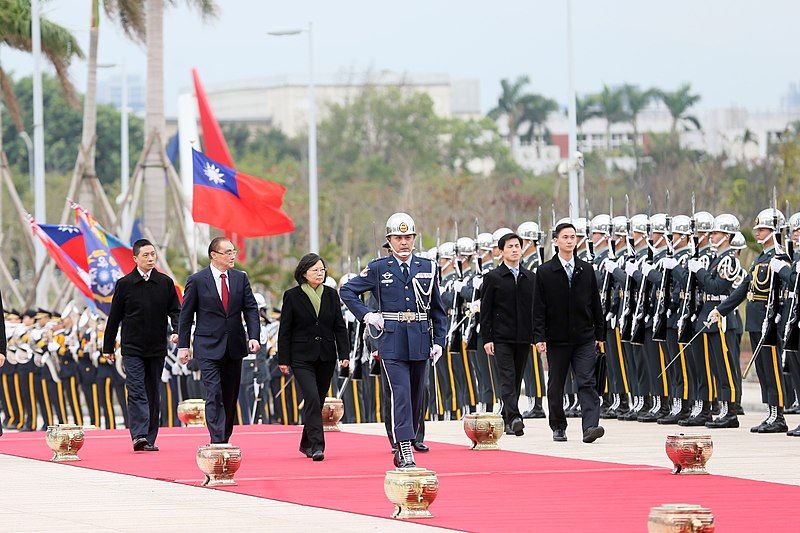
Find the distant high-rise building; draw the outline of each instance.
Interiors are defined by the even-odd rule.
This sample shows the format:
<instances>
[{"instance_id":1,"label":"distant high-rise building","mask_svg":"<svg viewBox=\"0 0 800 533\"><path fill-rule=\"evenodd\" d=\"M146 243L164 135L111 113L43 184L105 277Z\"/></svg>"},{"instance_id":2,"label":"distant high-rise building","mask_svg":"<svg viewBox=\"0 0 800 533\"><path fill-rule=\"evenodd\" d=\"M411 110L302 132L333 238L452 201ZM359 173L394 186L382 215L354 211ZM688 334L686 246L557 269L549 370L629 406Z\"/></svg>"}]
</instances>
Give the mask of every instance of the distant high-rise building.
<instances>
[{"instance_id":1,"label":"distant high-rise building","mask_svg":"<svg viewBox=\"0 0 800 533\"><path fill-rule=\"evenodd\" d=\"M788 109L796 109L800 108L800 84L796 83L790 83L787 93L781 98L781 108Z\"/></svg>"},{"instance_id":2,"label":"distant high-rise building","mask_svg":"<svg viewBox=\"0 0 800 533\"><path fill-rule=\"evenodd\" d=\"M99 104L106 104L111 105L117 108L121 107L122 91L122 76L119 74L115 74L98 82L97 100ZM135 114L140 115L144 114L146 93L145 92L145 84L142 76L135 74L127 74L128 108Z\"/></svg>"}]
</instances>

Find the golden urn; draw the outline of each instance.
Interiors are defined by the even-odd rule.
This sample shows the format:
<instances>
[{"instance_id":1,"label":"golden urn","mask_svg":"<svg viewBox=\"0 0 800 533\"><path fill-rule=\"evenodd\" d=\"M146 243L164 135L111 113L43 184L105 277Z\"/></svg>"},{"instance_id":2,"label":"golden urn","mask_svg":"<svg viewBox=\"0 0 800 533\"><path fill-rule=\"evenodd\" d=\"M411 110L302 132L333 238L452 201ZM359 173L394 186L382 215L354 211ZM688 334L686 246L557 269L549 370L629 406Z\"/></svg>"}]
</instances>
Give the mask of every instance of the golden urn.
<instances>
[{"instance_id":1,"label":"golden urn","mask_svg":"<svg viewBox=\"0 0 800 533\"><path fill-rule=\"evenodd\" d=\"M76 453L82 448L84 442L84 430L81 426L66 424L60 424L53 426L48 426L45 436L47 445L55 453L50 460L54 462L77 461L81 460Z\"/></svg>"},{"instance_id":2,"label":"golden urn","mask_svg":"<svg viewBox=\"0 0 800 533\"><path fill-rule=\"evenodd\" d=\"M713 452L713 443L710 435L688 435L681 434L677 435L668 435L665 446L667 455L674 465L672 474L708 474L705 467Z\"/></svg>"},{"instance_id":3,"label":"golden urn","mask_svg":"<svg viewBox=\"0 0 800 533\"><path fill-rule=\"evenodd\" d=\"M467 436L473 443L472 450L499 450L498 440L501 438L504 432L504 422L500 415L493 413L481 413L477 414L468 414L463 417L463 424L464 430Z\"/></svg>"},{"instance_id":4,"label":"golden urn","mask_svg":"<svg viewBox=\"0 0 800 533\"><path fill-rule=\"evenodd\" d=\"M384 483L384 490L387 497L395 506L392 518L407 519L431 518L432 516L428 509L437 496L439 488L438 479L435 472L424 468L406 468L387 471Z\"/></svg>"},{"instance_id":5,"label":"golden urn","mask_svg":"<svg viewBox=\"0 0 800 533\"><path fill-rule=\"evenodd\" d=\"M205 413L205 401L202 399L189 399L179 402L177 410L179 420L187 427L202 427L206 426Z\"/></svg>"},{"instance_id":6,"label":"golden urn","mask_svg":"<svg viewBox=\"0 0 800 533\"><path fill-rule=\"evenodd\" d=\"M326 397L322 409L322 418L324 431L340 431L339 423L343 416L344 412L343 400L332 397Z\"/></svg>"},{"instance_id":7,"label":"golden urn","mask_svg":"<svg viewBox=\"0 0 800 533\"><path fill-rule=\"evenodd\" d=\"M203 486L227 486L236 485L233 477L241 465L241 459L242 455L239 447L229 444L222 443L220 444L210 444L202 446L197 450L196 461L198 466L205 475L205 479L202 483Z\"/></svg>"},{"instance_id":8,"label":"golden urn","mask_svg":"<svg viewBox=\"0 0 800 533\"><path fill-rule=\"evenodd\" d=\"M686 504L666 504L651 508L648 519L648 533L711 533L715 532L714 516L710 509L704 508L698 505Z\"/></svg>"}]
</instances>

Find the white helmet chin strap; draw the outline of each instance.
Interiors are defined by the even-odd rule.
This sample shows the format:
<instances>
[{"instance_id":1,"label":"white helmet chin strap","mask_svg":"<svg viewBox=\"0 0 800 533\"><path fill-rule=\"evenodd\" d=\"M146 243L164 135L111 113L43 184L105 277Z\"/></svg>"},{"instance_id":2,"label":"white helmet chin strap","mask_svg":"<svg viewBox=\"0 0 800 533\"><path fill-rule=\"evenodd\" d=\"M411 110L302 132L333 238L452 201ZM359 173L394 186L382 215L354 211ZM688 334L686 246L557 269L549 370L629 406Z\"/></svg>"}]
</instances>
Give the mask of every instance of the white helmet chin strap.
<instances>
[{"instance_id":1,"label":"white helmet chin strap","mask_svg":"<svg viewBox=\"0 0 800 533\"><path fill-rule=\"evenodd\" d=\"M757 239L758 244L763 245L771 238L775 235L775 232L774 231L770 233L764 238L762 239Z\"/></svg>"},{"instance_id":2,"label":"white helmet chin strap","mask_svg":"<svg viewBox=\"0 0 800 533\"><path fill-rule=\"evenodd\" d=\"M411 256L412 253L415 248L413 245L411 251L404 252L400 252L396 251L389 240L387 238L387 242L389 247L393 254L399 257L404 260Z\"/></svg>"},{"instance_id":3,"label":"white helmet chin strap","mask_svg":"<svg viewBox=\"0 0 800 533\"><path fill-rule=\"evenodd\" d=\"M719 241L713 241L709 235L709 242L713 248L718 249L721 244L725 242L728 237L721 237Z\"/></svg>"}]
</instances>

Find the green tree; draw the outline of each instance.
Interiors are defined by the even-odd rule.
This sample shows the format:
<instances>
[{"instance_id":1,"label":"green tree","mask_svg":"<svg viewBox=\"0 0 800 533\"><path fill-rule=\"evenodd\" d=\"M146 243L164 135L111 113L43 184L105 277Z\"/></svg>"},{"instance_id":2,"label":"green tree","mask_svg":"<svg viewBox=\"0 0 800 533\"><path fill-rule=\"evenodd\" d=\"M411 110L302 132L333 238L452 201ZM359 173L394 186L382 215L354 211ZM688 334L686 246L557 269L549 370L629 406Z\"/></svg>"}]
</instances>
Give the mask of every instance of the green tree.
<instances>
[{"instance_id":1,"label":"green tree","mask_svg":"<svg viewBox=\"0 0 800 533\"><path fill-rule=\"evenodd\" d=\"M519 104L521 111L519 119L519 126L526 126L526 130L522 137L522 139L529 143L535 143L538 156L540 154L540 150L545 141L547 120L550 114L557 111L559 107L556 101L538 94L528 94L520 98Z\"/></svg>"},{"instance_id":2,"label":"green tree","mask_svg":"<svg viewBox=\"0 0 800 533\"><path fill-rule=\"evenodd\" d=\"M621 87L624 112L626 121L630 123L633 129L633 148L635 160L635 174L638 180L641 178L640 171L640 155L638 118L640 114L652 101L656 94L653 89L641 90L638 86L630 84L626 84Z\"/></svg>"},{"instance_id":3,"label":"green tree","mask_svg":"<svg viewBox=\"0 0 800 533\"><path fill-rule=\"evenodd\" d=\"M701 95L691 93L691 86L688 82L679 87L676 91L666 91L660 90L656 93L658 97L664 104L667 108L672 118L671 130L672 138L676 137L678 125L682 123L687 122L699 130L701 127L699 120L693 115L689 115L689 110L701 100Z\"/></svg>"},{"instance_id":4,"label":"green tree","mask_svg":"<svg viewBox=\"0 0 800 533\"><path fill-rule=\"evenodd\" d=\"M488 116L495 120L505 116L508 129L506 137L507 143L513 155L515 141L518 134L518 130L523 109L521 105L521 101L525 96L525 90L530 81L528 76L522 75L512 82L507 79L501 79L501 93L498 99L497 105L489 111Z\"/></svg>"},{"instance_id":5,"label":"green tree","mask_svg":"<svg viewBox=\"0 0 800 533\"><path fill-rule=\"evenodd\" d=\"M625 120L625 110L623 104L623 95L622 91L604 84L602 91L594 97L597 108L597 116L601 117L606 120L606 152L611 153L611 125L621 122Z\"/></svg>"}]
</instances>

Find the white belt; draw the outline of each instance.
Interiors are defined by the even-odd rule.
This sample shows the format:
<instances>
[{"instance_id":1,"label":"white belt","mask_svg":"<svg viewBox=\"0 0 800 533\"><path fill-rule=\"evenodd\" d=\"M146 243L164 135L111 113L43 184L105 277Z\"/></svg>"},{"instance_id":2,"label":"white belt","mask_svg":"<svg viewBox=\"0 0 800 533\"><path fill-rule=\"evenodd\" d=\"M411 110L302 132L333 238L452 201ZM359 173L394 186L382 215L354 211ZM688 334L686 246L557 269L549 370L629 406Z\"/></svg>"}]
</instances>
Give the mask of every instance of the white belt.
<instances>
[{"instance_id":1,"label":"white belt","mask_svg":"<svg viewBox=\"0 0 800 533\"><path fill-rule=\"evenodd\" d=\"M381 314L385 320L395 321L402 322L411 322L424 321L428 319L427 313L421 313L406 311L408 312L382 312Z\"/></svg>"}]
</instances>

